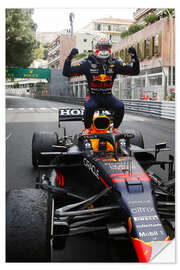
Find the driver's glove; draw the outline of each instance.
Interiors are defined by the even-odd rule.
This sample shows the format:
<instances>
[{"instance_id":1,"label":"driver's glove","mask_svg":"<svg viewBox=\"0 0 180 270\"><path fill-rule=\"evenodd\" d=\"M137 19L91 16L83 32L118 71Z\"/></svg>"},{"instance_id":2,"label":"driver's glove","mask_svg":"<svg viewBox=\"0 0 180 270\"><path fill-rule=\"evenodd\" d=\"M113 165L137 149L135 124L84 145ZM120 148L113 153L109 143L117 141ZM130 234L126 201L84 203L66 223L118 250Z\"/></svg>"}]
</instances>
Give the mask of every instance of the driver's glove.
<instances>
[{"instance_id":1,"label":"driver's glove","mask_svg":"<svg viewBox=\"0 0 180 270\"><path fill-rule=\"evenodd\" d=\"M78 49L75 48L74 47L68 57L69 60L73 60L72 59L75 55L79 53Z\"/></svg>"},{"instance_id":2,"label":"driver's glove","mask_svg":"<svg viewBox=\"0 0 180 270\"><path fill-rule=\"evenodd\" d=\"M128 53L131 55L132 59L132 60L136 58L137 58L137 56L136 49L132 47L131 47L128 49Z\"/></svg>"}]
</instances>

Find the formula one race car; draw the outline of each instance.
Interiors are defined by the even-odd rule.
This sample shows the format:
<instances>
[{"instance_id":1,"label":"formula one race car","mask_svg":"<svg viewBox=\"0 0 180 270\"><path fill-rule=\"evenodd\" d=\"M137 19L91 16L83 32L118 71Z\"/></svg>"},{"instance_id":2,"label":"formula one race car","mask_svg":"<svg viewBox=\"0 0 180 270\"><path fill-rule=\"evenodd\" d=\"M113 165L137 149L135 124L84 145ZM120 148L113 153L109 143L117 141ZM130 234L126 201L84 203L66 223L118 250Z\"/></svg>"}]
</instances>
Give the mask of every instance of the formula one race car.
<instances>
[{"instance_id":1,"label":"formula one race car","mask_svg":"<svg viewBox=\"0 0 180 270\"><path fill-rule=\"evenodd\" d=\"M93 237L104 237L120 243L120 249L124 248L124 240L128 245L128 255L125 260L119 255L118 261L148 262L154 254L153 243L158 243L159 250L175 237L174 221L175 217L175 192L174 169L174 157L170 154L168 160L164 161L158 160L158 152L171 150L163 143L157 144L151 149L145 149L142 134L138 131L123 128L119 134L111 133L111 126L112 112L99 110L95 113L92 125L92 133L88 135L77 134L73 137L66 135L66 129L60 125L62 121L82 121L84 109L59 109L59 127L64 130L64 137L59 137L57 133L49 132L34 133L32 143L32 162L34 167L39 169L35 189L11 190L7 196L7 236L6 253L8 262L50 262L53 250L65 248L67 238L79 234L89 234ZM168 181L164 181L154 173L149 170L154 165L160 166L160 168L168 170Z\"/></svg>"}]
</instances>

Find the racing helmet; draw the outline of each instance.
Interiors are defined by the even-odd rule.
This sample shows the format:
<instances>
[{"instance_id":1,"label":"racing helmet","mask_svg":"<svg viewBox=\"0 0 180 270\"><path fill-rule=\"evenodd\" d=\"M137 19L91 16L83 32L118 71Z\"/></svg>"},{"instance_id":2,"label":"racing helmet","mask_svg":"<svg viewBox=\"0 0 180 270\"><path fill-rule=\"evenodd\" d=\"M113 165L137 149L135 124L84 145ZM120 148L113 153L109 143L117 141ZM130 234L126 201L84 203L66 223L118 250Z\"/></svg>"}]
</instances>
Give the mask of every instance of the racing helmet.
<instances>
[{"instance_id":1,"label":"racing helmet","mask_svg":"<svg viewBox=\"0 0 180 270\"><path fill-rule=\"evenodd\" d=\"M111 53L112 42L111 41L107 35L103 34L96 36L93 40L93 53L97 58L102 59L106 59L110 57Z\"/></svg>"},{"instance_id":2,"label":"racing helmet","mask_svg":"<svg viewBox=\"0 0 180 270\"><path fill-rule=\"evenodd\" d=\"M93 117L92 125L91 129L92 128L95 133L107 133L110 127L111 123L111 121L109 117L105 115L102 115L98 113L95 113Z\"/></svg>"}]
</instances>

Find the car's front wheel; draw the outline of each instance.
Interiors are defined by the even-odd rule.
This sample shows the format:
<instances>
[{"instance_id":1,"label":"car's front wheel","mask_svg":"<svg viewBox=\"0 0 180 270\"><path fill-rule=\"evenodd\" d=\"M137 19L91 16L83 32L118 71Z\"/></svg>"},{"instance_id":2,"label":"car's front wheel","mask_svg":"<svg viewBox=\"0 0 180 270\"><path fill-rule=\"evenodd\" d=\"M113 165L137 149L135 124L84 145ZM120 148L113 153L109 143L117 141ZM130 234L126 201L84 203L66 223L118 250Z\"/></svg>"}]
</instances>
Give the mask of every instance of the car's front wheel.
<instances>
[{"instance_id":1,"label":"car's front wheel","mask_svg":"<svg viewBox=\"0 0 180 270\"><path fill-rule=\"evenodd\" d=\"M20 190L12 190L7 193L6 218L6 262L49 262L51 259L51 242L52 228L53 206L53 198L45 191L38 189L24 189Z\"/></svg>"}]
</instances>

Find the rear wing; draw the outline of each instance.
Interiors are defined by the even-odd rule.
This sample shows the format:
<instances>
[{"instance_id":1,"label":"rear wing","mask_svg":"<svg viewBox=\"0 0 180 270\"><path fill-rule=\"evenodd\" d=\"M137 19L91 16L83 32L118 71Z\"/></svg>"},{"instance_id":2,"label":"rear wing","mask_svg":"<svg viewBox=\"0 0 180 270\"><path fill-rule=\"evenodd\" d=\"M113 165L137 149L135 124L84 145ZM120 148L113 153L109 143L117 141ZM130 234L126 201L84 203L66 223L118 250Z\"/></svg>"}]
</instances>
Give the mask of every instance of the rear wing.
<instances>
[{"instance_id":1,"label":"rear wing","mask_svg":"<svg viewBox=\"0 0 180 270\"><path fill-rule=\"evenodd\" d=\"M72 108L67 108L63 109L59 109L59 118L58 125L60 128L60 123L63 121L84 121L84 113L85 109L81 108L76 108L78 109ZM112 120L112 113L110 111L104 110L98 110L105 115L109 116Z\"/></svg>"}]
</instances>

